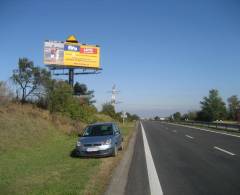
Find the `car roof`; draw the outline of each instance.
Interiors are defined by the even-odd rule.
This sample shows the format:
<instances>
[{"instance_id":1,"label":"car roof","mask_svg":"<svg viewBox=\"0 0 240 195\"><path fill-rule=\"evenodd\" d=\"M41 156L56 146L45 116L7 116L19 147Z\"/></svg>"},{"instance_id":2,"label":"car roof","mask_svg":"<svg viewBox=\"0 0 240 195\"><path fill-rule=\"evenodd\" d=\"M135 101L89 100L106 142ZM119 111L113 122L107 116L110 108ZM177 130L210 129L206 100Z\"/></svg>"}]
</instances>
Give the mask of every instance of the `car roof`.
<instances>
[{"instance_id":1,"label":"car roof","mask_svg":"<svg viewBox=\"0 0 240 195\"><path fill-rule=\"evenodd\" d=\"M89 126L102 125L115 125L115 123L113 122L98 122L96 123L90 124Z\"/></svg>"}]
</instances>

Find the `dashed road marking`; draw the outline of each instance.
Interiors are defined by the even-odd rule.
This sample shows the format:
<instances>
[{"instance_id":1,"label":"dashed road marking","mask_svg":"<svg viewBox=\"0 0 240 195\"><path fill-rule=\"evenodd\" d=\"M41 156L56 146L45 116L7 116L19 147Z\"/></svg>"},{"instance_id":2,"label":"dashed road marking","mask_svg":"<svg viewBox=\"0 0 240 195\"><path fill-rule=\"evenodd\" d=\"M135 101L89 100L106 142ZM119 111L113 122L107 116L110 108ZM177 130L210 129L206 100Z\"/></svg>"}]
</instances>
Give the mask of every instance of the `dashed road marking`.
<instances>
[{"instance_id":1,"label":"dashed road marking","mask_svg":"<svg viewBox=\"0 0 240 195\"><path fill-rule=\"evenodd\" d=\"M184 135L187 137L191 139L193 139L195 138L189 135Z\"/></svg>"},{"instance_id":2,"label":"dashed road marking","mask_svg":"<svg viewBox=\"0 0 240 195\"><path fill-rule=\"evenodd\" d=\"M233 155L237 155L224 149L220 148L216 146L214 146L214 149L218 150L233 156Z\"/></svg>"}]
</instances>

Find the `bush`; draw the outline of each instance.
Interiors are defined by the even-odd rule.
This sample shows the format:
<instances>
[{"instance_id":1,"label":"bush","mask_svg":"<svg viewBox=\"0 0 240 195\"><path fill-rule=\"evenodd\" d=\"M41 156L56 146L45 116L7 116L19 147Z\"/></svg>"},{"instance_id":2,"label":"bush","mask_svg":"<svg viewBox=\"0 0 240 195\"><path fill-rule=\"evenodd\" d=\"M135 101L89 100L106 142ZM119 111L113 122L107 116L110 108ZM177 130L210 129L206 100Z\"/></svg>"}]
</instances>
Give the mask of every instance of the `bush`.
<instances>
[{"instance_id":1,"label":"bush","mask_svg":"<svg viewBox=\"0 0 240 195\"><path fill-rule=\"evenodd\" d=\"M5 105L11 101L13 96L13 95L9 89L8 88L5 82L0 81L0 105Z\"/></svg>"},{"instance_id":2,"label":"bush","mask_svg":"<svg viewBox=\"0 0 240 195\"><path fill-rule=\"evenodd\" d=\"M52 90L49 91L49 104L48 102L50 113L61 113L64 115L66 115L75 120L79 120L83 122L90 123L98 121L94 115L97 112L95 107L91 105L81 103L81 101L78 97L74 97L72 94L73 94L73 90L71 86L67 83L64 81L58 81L54 83Z\"/></svg>"},{"instance_id":3,"label":"bush","mask_svg":"<svg viewBox=\"0 0 240 195\"><path fill-rule=\"evenodd\" d=\"M112 118L116 118L116 114L114 106L109 103L106 103L102 105L102 112L101 110L102 113L107 115L111 117Z\"/></svg>"}]
</instances>

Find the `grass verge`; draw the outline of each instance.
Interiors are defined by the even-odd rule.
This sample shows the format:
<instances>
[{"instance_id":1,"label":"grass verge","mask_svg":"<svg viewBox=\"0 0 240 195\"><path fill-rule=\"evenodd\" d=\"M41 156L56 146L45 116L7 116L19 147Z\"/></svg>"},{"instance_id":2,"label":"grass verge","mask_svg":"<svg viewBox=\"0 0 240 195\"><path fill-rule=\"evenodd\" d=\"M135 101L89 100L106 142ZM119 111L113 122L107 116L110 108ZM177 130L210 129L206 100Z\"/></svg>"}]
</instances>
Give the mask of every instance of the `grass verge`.
<instances>
[{"instance_id":1,"label":"grass verge","mask_svg":"<svg viewBox=\"0 0 240 195\"><path fill-rule=\"evenodd\" d=\"M62 194L102 194L109 180L112 170L122 155L121 151L116 158L95 158L84 159L71 157L71 152L75 146L77 139L76 134L71 134L71 129L75 128L72 122L65 118L60 118L61 120L56 123L56 119L53 121L47 112L33 108L31 106L11 105L5 108L0 108L0 193L5 195L10 194ZM132 132L134 124L127 124L122 127L122 129L126 144Z\"/></svg>"}]
</instances>

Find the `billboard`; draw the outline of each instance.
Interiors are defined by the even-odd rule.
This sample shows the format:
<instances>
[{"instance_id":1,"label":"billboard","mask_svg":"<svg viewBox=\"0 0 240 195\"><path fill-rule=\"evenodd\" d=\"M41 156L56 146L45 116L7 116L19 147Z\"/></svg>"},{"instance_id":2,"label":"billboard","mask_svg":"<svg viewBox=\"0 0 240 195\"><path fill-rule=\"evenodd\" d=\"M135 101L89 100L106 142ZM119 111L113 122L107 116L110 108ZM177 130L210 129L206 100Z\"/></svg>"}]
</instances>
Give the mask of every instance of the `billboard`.
<instances>
[{"instance_id":1,"label":"billboard","mask_svg":"<svg viewBox=\"0 0 240 195\"><path fill-rule=\"evenodd\" d=\"M77 43L66 42L50 41L45 41L44 44L44 64L68 67L76 67L89 68L93 68L97 69L100 68L100 47L92 45L88 45Z\"/></svg>"}]
</instances>

